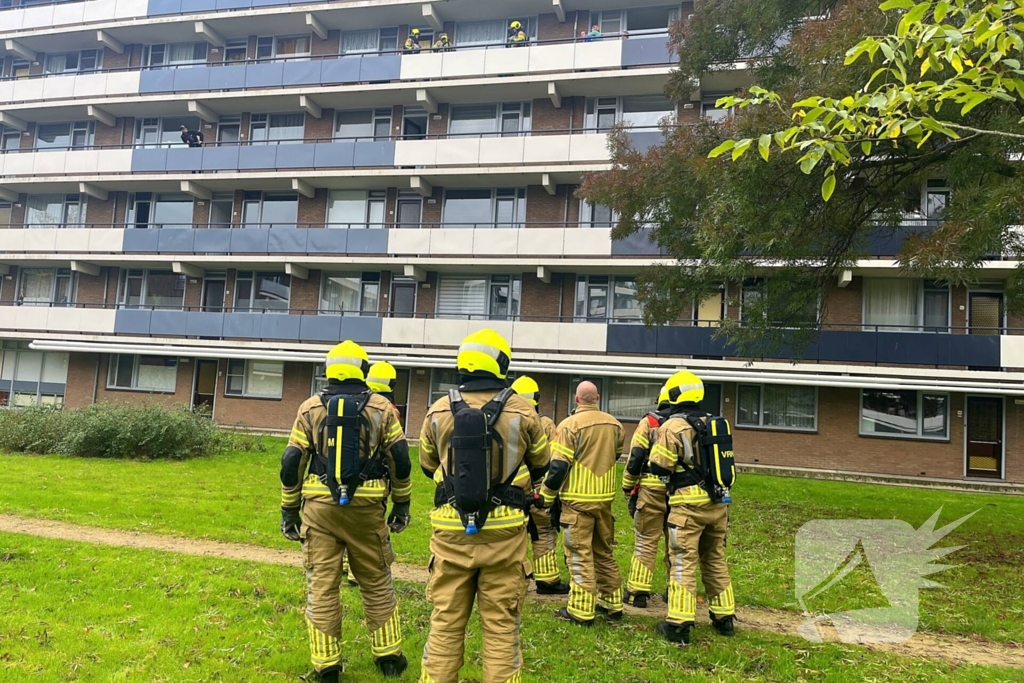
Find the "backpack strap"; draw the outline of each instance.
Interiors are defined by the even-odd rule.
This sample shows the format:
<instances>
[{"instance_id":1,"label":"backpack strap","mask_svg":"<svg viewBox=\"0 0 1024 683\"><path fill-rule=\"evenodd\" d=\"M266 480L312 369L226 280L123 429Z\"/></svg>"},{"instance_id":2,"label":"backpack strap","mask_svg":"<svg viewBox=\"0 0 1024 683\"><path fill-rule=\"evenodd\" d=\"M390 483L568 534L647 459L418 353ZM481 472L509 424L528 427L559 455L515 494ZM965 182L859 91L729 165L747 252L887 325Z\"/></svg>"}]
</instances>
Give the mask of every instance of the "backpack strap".
<instances>
[{"instance_id":1,"label":"backpack strap","mask_svg":"<svg viewBox=\"0 0 1024 683\"><path fill-rule=\"evenodd\" d=\"M359 476L353 481L341 482L341 444L336 444L334 464L330 462L328 455L323 450L327 441L327 430L332 427L346 429L356 429L361 439L364 426L368 426L369 422L363 412L372 395L369 391L358 394L329 394L323 391L319 396L327 415L320 425L316 452L319 463L317 475L321 482L327 486L336 501L339 496L339 484L344 483L348 488L348 495L353 497L358 486L369 478L372 473L371 469L375 464L375 458L369 456L362 464ZM355 408L349 414L332 414L330 406L348 405L346 398L356 398ZM369 434L367 434L367 445L369 442ZM333 465L334 471L330 472Z\"/></svg>"}]
</instances>

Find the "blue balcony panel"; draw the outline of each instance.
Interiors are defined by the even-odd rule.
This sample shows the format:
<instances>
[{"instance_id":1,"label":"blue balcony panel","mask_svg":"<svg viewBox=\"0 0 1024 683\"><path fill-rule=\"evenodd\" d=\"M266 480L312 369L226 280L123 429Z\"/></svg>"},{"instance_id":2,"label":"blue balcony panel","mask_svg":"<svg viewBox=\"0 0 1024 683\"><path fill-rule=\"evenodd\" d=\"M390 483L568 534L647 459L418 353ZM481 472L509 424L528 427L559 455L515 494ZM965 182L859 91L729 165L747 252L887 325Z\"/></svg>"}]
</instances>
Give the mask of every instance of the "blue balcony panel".
<instances>
[{"instance_id":1,"label":"blue balcony panel","mask_svg":"<svg viewBox=\"0 0 1024 683\"><path fill-rule=\"evenodd\" d=\"M295 316L284 313L277 314L273 313L267 313L262 316L260 338L267 339L286 340L297 341L299 338L300 320L300 316Z\"/></svg>"},{"instance_id":2,"label":"blue balcony panel","mask_svg":"<svg viewBox=\"0 0 1024 683\"><path fill-rule=\"evenodd\" d=\"M122 309L115 312L114 334L148 335L150 328L150 320L152 311L148 310Z\"/></svg>"},{"instance_id":3,"label":"blue balcony panel","mask_svg":"<svg viewBox=\"0 0 1024 683\"><path fill-rule=\"evenodd\" d=\"M163 228L153 231L158 233L158 251L162 253L194 253L194 236L197 231L191 228Z\"/></svg>"},{"instance_id":4,"label":"blue balcony panel","mask_svg":"<svg viewBox=\"0 0 1024 683\"><path fill-rule=\"evenodd\" d=\"M258 313L224 313L223 332L223 338L260 339L261 324L262 314Z\"/></svg>"},{"instance_id":5,"label":"blue balcony panel","mask_svg":"<svg viewBox=\"0 0 1024 683\"><path fill-rule=\"evenodd\" d=\"M132 149L131 169L131 173L162 172L165 170L167 161L167 149Z\"/></svg>"},{"instance_id":6,"label":"blue balcony panel","mask_svg":"<svg viewBox=\"0 0 1024 683\"><path fill-rule=\"evenodd\" d=\"M401 69L401 55L380 55L378 56L364 56L360 62L359 82L390 81L399 80Z\"/></svg>"},{"instance_id":7,"label":"blue balcony panel","mask_svg":"<svg viewBox=\"0 0 1024 683\"><path fill-rule=\"evenodd\" d=\"M187 312L179 310L153 310L150 322L150 334L156 336L181 336L187 325Z\"/></svg>"},{"instance_id":8,"label":"blue balcony panel","mask_svg":"<svg viewBox=\"0 0 1024 683\"><path fill-rule=\"evenodd\" d=\"M193 248L195 253L225 254L231 252L231 242L232 230L224 228L212 228L208 229L200 229L195 231Z\"/></svg>"},{"instance_id":9,"label":"blue balcony panel","mask_svg":"<svg viewBox=\"0 0 1024 683\"><path fill-rule=\"evenodd\" d=\"M636 255L653 256L664 255L664 251L657 243L650 241L653 234L653 229L643 229L621 240L614 240L612 243L612 256L629 256Z\"/></svg>"},{"instance_id":10,"label":"blue balcony panel","mask_svg":"<svg viewBox=\"0 0 1024 683\"><path fill-rule=\"evenodd\" d=\"M225 147L208 147L202 149L202 171L210 171L238 170L239 164L239 146L227 146Z\"/></svg>"},{"instance_id":11,"label":"blue balcony panel","mask_svg":"<svg viewBox=\"0 0 1024 683\"><path fill-rule=\"evenodd\" d=\"M631 144L636 150L642 153L646 152L651 148L660 145L664 142L664 134L659 130L644 130L640 131L626 131Z\"/></svg>"},{"instance_id":12,"label":"blue balcony panel","mask_svg":"<svg viewBox=\"0 0 1024 683\"><path fill-rule=\"evenodd\" d=\"M646 37L633 37L622 41L622 50L621 63L622 67L674 64L678 59L669 48L669 39L667 35L660 34Z\"/></svg>"},{"instance_id":13,"label":"blue balcony panel","mask_svg":"<svg viewBox=\"0 0 1024 683\"><path fill-rule=\"evenodd\" d=\"M174 77L173 88L175 92L204 91L209 90L210 84L210 68L203 66L191 66L174 69Z\"/></svg>"},{"instance_id":14,"label":"blue balcony panel","mask_svg":"<svg viewBox=\"0 0 1024 683\"><path fill-rule=\"evenodd\" d=\"M336 343L343 338L341 335L342 315L312 315L304 314L299 317L299 340L305 342L319 342Z\"/></svg>"},{"instance_id":15,"label":"blue balcony panel","mask_svg":"<svg viewBox=\"0 0 1024 683\"><path fill-rule=\"evenodd\" d=\"M202 169L203 154L205 150L202 148L174 147L166 150L166 161L165 170L169 172L176 172L180 173L198 170Z\"/></svg>"},{"instance_id":16,"label":"blue balcony panel","mask_svg":"<svg viewBox=\"0 0 1024 683\"><path fill-rule=\"evenodd\" d=\"M849 331L822 331L818 337L818 359L823 360L845 362L859 362L872 363L876 361L878 344L877 333L851 330Z\"/></svg>"},{"instance_id":17,"label":"blue balcony panel","mask_svg":"<svg viewBox=\"0 0 1024 683\"><path fill-rule=\"evenodd\" d=\"M243 89L245 85L246 65L230 65L209 67L209 86L210 90L224 90Z\"/></svg>"},{"instance_id":18,"label":"blue balcony panel","mask_svg":"<svg viewBox=\"0 0 1024 683\"><path fill-rule=\"evenodd\" d=\"M321 85L337 84L355 83L360 81L360 63L363 58L356 56L346 56L338 59L324 60L321 69Z\"/></svg>"},{"instance_id":19,"label":"blue balcony panel","mask_svg":"<svg viewBox=\"0 0 1024 683\"><path fill-rule=\"evenodd\" d=\"M140 79L139 90L140 94L167 92L173 91L174 75L174 69L148 69L141 72Z\"/></svg>"},{"instance_id":20,"label":"blue balcony panel","mask_svg":"<svg viewBox=\"0 0 1024 683\"><path fill-rule=\"evenodd\" d=\"M216 9L218 10L243 9L251 7L251 0L216 0Z\"/></svg>"},{"instance_id":21,"label":"blue balcony panel","mask_svg":"<svg viewBox=\"0 0 1024 683\"><path fill-rule=\"evenodd\" d=\"M269 231L268 244L268 252L272 254L306 254L307 232L310 231L306 229L286 228L271 228Z\"/></svg>"},{"instance_id":22,"label":"blue balcony panel","mask_svg":"<svg viewBox=\"0 0 1024 683\"><path fill-rule=\"evenodd\" d=\"M649 329L641 325L621 325L613 324L608 326L607 333L607 353L641 353L653 355L657 353L658 335L658 329ZM586 327L581 324L580 329L580 334L586 334Z\"/></svg>"},{"instance_id":23,"label":"blue balcony panel","mask_svg":"<svg viewBox=\"0 0 1024 683\"><path fill-rule=\"evenodd\" d=\"M349 339L361 343L381 343L382 321L380 317L342 316L341 325L341 334L339 339Z\"/></svg>"},{"instance_id":24,"label":"blue balcony panel","mask_svg":"<svg viewBox=\"0 0 1024 683\"><path fill-rule=\"evenodd\" d=\"M394 165L395 151L395 143L391 141L368 141L355 143L353 166L358 167L386 167Z\"/></svg>"},{"instance_id":25,"label":"blue balcony panel","mask_svg":"<svg viewBox=\"0 0 1024 683\"><path fill-rule=\"evenodd\" d=\"M938 337L936 351L936 364L943 365L956 365L980 367L1002 367L1001 346L1001 339L999 335L987 335L944 334L932 336Z\"/></svg>"},{"instance_id":26,"label":"blue balcony panel","mask_svg":"<svg viewBox=\"0 0 1024 683\"><path fill-rule=\"evenodd\" d=\"M255 170L272 169L276 167L277 155L277 147L266 145L255 145L253 146L243 146L239 148L238 166L238 170Z\"/></svg>"},{"instance_id":27,"label":"blue balcony panel","mask_svg":"<svg viewBox=\"0 0 1024 683\"><path fill-rule=\"evenodd\" d=\"M160 230L154 229L137 229L132 228L124 230L123 247L124 252L138 252L156 253L159 249L159 236Z\"/></svg>"},{"instance_id":28,"label":"blue balcony panel","mask_svg":"<svg viewBox=\"0 0 1024 683\"><path fill-rule=\"evenodd\" d=\"M348 231L347 253L352 254L388 254L388 233L387 229L370 228L372 229L353 229Z\"/></svg>"},{"instance_id":29,"label":"blue balcony panel","mask_svg":"<svg viewBox=\"0 0 1024 683\"><path fill-rule=\"evenodd\" d=\"M174 14L179 14L182 10L182 0L149 0L147 10L147 16L156 16Z\"/></svg>"},{"instance_id":30,"label":"blue balcony panel","mask_svg":"<svg viewBox=\"0 0 1024 683\"><path fill-rule=\"evenodd\" d=\"M193 337L218 338L223 337L225 313L213 312L191 311L187 313L185 329L186 336Z\"/></svg>"},{"instance_id":31,"label":"blue balcony panel","mask_svg":"<svg viewBox=\"0 0 1024 683\"><path fill-rule=\"evenodd\" d=\"M322 229L309 229L307 236L307 254L348 254L348 242L350 233L361 232L357 230L339 229L330 228Z\"/></svg>"},{"instance_id":32,"label":"blue balcony panel","mask_svg":"<svg viewBox=\"0 0 1024 683\"><path fill-rule=\"evenodd\" d=\"M216 0L181 0L180 4L182 13L189 14L194 13L214 11L216 8Z\"/></svg>"},{"instance_id":33,"label":"blue balcony panel","mask_svg":"<svg viewBox=\"0 0 1024 683\"><path fill-rule=\"evenodd\" d=\"M315 145L311 144L281 144L276 146L276 159L274 168L282 169L291 168L312 168L314 164Z\"/></svg>"},{"instance_id":34,"label":"blue balcony panel","mask_svg":"<svg viewBox=\"0 0 1024 683\"><path fill-rule=\"evenodd\" d=\"M270 230L266 228L247 228L243 229L231 229L231 252L236 253L268 253L269 235Z\"/></svg>"},{"instance_id":35,"label":"blue balcony panel","mask_svg":"<svg viewBox=\"0 0 1024 683\"><path fill-rule=\"evenodd\" d=\"M288 86L309 85L319 85L321 78L321 68L322 60L305 61L285 62L283 70L283 84Z\"/></svg>"},{"instance_id":36,"label":"blue balcony panel","mask_svg":"<svg viewBox=\"0 0 1024 683\"><path fill-rule=\"evenodd\" d=\"M283 63L259 63L246 65L245 87L248 89L256 88L279 87L283 84Z\"/></svg>"},{"instance_id":37,"label":"blue balcony panel","mask_svg":"<svg viewBox=\"0 0 1024 683\"><path fill-rule=\"evenodd\" d=\"M314 162L314 168L349 168L354 165L355 143L350 141L347 142L315 143Z\"/></svg>"}]
</instances>

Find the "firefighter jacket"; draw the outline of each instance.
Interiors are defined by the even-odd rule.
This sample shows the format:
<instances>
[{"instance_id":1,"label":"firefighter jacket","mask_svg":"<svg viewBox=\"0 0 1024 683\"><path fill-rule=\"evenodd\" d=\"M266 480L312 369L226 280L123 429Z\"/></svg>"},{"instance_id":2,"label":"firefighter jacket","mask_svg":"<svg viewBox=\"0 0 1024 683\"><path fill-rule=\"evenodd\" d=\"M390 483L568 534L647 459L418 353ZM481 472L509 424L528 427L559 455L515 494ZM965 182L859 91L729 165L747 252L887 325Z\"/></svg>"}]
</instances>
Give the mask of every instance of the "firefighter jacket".
<instances>
[{"instance_id":1,"label":"firefighter jacket","mask_svg":"<svg viewBox=\"0 0 1024 683\"><path fill-rule=\"evenodd\" d=\"M659 416L654 414L647 414L638 424L631 440L629 458L623 473L622 489L631 489L638 483L643 487L658 491L665 491L666 485L661 479L651 474L648 462L651 450L657 439L657 431L661 423Z\"/></svg>"},{"instance_id":2,"label":"firefighter jacket","mask_svg":"<svg viewBox=\"0 0 1024 683\"><path fill-rule=\"evenodd\" d=\"M499 484L509 479L514 470L518 473L511 484L529 493L543 477L550 459L548 439L536 409L526 398L512 394L497 419L494 430L503 439L505 460L500 471L492 471L492 482ZM420 433L419 451L421 468L439 486L447 473L449 446L454 428L454 419L447 394L429 408ZM435 531L459 533L460 542L467 538L477 542L487 542L518 533L528 520L524 510L503 505L493 509L479 533L473 536L465 536L463 523L456 509L447 503L431 510L431 522ZM463 399L471 408L480 409L500 392L504 385L495 380L473 380L463 384L459 389Z\"/></svg>"},{"instance_id":3,"label":"firefighter jacket","mask_svg":"<svg viewBox=\"0 0 1024 683\"><path fill-rule=\"evenodd\" d=\"M695 453L697 433L682 415L676 414L669 417L658 429L650 460L652 469L671 472L673 482L669 486L669 506L685 504L699 504L711 502L710 496L698 483L698 477L691 471L696 465Z\"/></svg>"},{"instance_id":4,"label":"firefighter jacket","mask_svg":"<svg viewBox=\"0 0 1024 683\"><path fill-rule=\"evenodd\" d=\"M559 495L564 502L578 502L587 503L613 501L617 490L615 465L624 445L624 428L614 417L601 411L595 405L580 405L572 415L564 420L558 427L555 440L552 444L552 461L550 470L541 492L546 504L550 504Z\"/></svg>"},{"instance_id":5,"label":"firefighter jacket","mask_svg":"<svg viewBox=\"0 0 1024 683\"><path fill-rule=\"evenodd\" d=\"M387 478L367 480L356 489L351 504L378 504L390 494L393 502L408 502L411 494L411 468L405 436L397 409L383 396L371 394L362 413L369 422L369 429L361 429L361 457L378 453L386 466ZM364 383L356 380L347 380L343 382L331 381L323 394L311 397L300 405L289 439L289 449L297 449L301 455L294 459L285 459L282 464L282 508L297 508L301 499L334 504L329 489L311 470L311 462L315 452L325 453L321 439L326 437L326 430L320 429L328 414L323 401L332 393L358 393L361 389L369 391ZM285 473L286 468L297 467L297 472ZM293 486L286 485L284 481L297 481Z\"/></svg>"}]
</instances>

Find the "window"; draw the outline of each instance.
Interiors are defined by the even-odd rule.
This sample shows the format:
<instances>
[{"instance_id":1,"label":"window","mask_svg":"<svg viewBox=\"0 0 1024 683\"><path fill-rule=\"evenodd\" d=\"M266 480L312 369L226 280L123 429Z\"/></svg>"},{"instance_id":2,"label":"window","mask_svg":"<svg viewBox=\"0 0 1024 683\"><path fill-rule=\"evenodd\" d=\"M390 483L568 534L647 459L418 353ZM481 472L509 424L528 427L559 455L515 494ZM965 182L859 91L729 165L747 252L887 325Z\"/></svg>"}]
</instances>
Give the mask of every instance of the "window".
<instances>
[{"instance_id":1,"label":"window","mask_svg":"<svg viewBox=\"0 0 1024 683\"><path fill-rule=\"evenodd\" d=\"M0 202L0 229L4 229L12 227L11 222L13 210L13 205L9 202Z\"/></svg>"},{"instance_id":2,"label":"window","mask_svg":"<svg viewBox=\"0 0 1024 683\"><path fill-rule=\"evenodd\" d=\"M456 389L460 385L459 374L456 370L445 370L436 368L431 370L430 395L430 406L438 400L448 395L449 389Z\"/></svg>"},{"instance_id":3,"label":"window","mask_svg":"<svg viewBox=\"0 0 1024 683\"><path fill-rule=\"evenodd\" d=\"M611 378L606 382L607 396L605 410L619 419L638 420L654 409L662 383L628 378Z\"/></svg>"},{"instance_id":4,"label":"window","mask_svg":"<svg viewBox=\"0 0 1024 683\"><path fill-rule=\"evenodd\" d=\"M531 102L516 102L501 104L454 105L451 109L448 135L453 136L465 135L470 136L481 135L485 136L490 135L514 136L531 130Z\"/></svg>"},{"instance_id":5,"label":"window","mask_svg":"<svg viewBox=\"0 0 1024 683\"><path fill-rule=\"evenodd\" d=\"M722 405L722 384L710 383L704 382L704 389L705 391L704 398L699 405L701 410L714 416L719 416L723 414Z\"/></svg>"},{"instance_id":6,"label":"window","mask_svg":"<svg viewBox=\"0 0 1024 683\"><path fill-rule=\"evenodd\" d=\"M460 22L456 24L454 45L460 48L478 45L501 45L505 43L508 37L510 23L514 20L521 21L522 29L531 40L536 39L537 35L537 17L515 17L513 18L474 22Z\"/></svg>"},{"instance_id":7,"label":"window","mask_svg":"<svg viewBox=\"0 0 1024 683\"><path fill-rule=\"evenodd\" d=\"M223 116L219 117L217 132L217 142L220 144L237 144L240 140L240 133L241 115L234 115L232 116Z\"/></svg>"},{"instance_id":8,"label":"window","mask_svg":"<svg viewBox=\"0 0 1024 683\"><path fill-rule=\"evenodd\" d=\"M734 114L734 108L720 108L715 104L720 97L710 97L703 100L701 104L701 108L702 116L716 123L720 123L725 121Z\"/></svg>"},{"instance_id":9,"label":"window","mask_svg":"<svg viewBox=\"0 0 1024 683\"><path fill-rule=\"evenodd\" d=\"M324 272L322 279L319 312L376 316L378 310L380 293L380 272L368 272L352 274L330 273Z\"/></svg>"},{"instance_id":10,"label":"window","mask_svg":"<svg viewBox=\"0 0 1024 683\"><path fill-rule=\"evenodd\" d=\"M65 306L74 302L75 292L75 277L69 268L21 268L18 273L17 300L18 305L44 305Z\"/></svg>"},{"instance_id":11,"label":"window","mask_svg":"<svg viewBox=\"0 0 1024 683\"><path fill-rule=\"evenodd\" d=\"M622 10L609 10L592 13L591 24L598 24L603 34L616 34L628 30L630 34L663 33L667 31L670 25L680 17L680 8L676 6L661 6L659 7L645 7Z\"/></svg>"},{"instance_id":12,"label":"window","mask_svg":"<svg viewBox=\"0 0 1024 683\"><path fill-rule=\"evenodd\" d=\"M0 125L0 151L5 151L19 150L21 141L22 133L20 130Z\"/></svg>"},{"instance_id":13,"label":"window","mask_svg":"<svg viewBox=\"0 0 1024 683\"><path fill-rule=\"evenodd\" d=\"M276 37L261 37L257 39L257 47L256 58L260 60L276 59L280 60L305 59L310 56L310 36Z\"/></svg>"},{"instance_id":14,"label":"window","mask_svg":"<svg viewBox=\"0 0 1024 683\"><path fill-rule=\"evenodd\" d=\"M12 60L11 74L11 78L16 79L27 78L30 74L31 63L27 60L16 58Z\"/></svg>"},{"instance_id":15,"label":"window","mask_svg":"<svg viewBox=\"0 0 1024 683\"><path fill-rule=\"evenodd\" d=\"M214 193L213 194L210 204L210 212L209 227L214 228L230 228L232 224L234 197L232 192Z\"/></svg>"},{"instance_id":16,"label":"window","mask_svg":"<svg viewBox=\"0 0 1024 683\"><path fill-rule=\"evenodd\" d=\"M250 144L302 144L304 139L304 113L268 114L252 114L250 118Z\"/></svg>"},{"instance_id":17,"label":"window","mask_svg":"<svg viewBox=\"0 0 1024 683\"><path fill-rule=\"evenodd\" d=\"M179 310L183 308L185 289L185 276L168 271L137 269L122 269L119 276L117 304L123 308L145 308Z\"/></svg>"},{"instance_id":18,"label":"window","mask_svg":"<svg viewBox=\"0 0 1024 683\"><path fill-rule=\"evenodd\" d=\"M385 221L385 212L386 190L363 191L359 190L334 190L329 193L327 215L328 228L382 228Z\"/></svg>"},{"instance_id":19,"label":"window","mask_svg":"<svg viewBox=\"0 0 1024 683\"><path fill-rule=\"evenodd\" d=\"M389 107L363 110L339 111L335 114L334 139L361 139L386 140L390 139L391 117L392 111Z\"/></svg>"},{"instance_id":20,"label":"window","mask_svg":"<svg viewBox=\"0 0 1024 683\"><path fill-rule=\"evenodd\" d=\"M225 395L261 398L281 398L283 393L283 362L277 361L253 360L229 360Z\"/></svg>"},{"instance_id":21,"label":"window","mask_svg":"<svg viewBox=\"0 0 1024 683\"><path fill-rule=\"evenodd\" d=\"M277 312L288 312L290 297L290 276L286 274L245 271L239 271L236 276L235 283L235 300L234 309L241 312L252 311Z\"/></svg>"},{"instance_id":22,"label":"window","mask_svg":"<svg viewBox=\"0 0 1024 683\"><path fill-rule=\"evenodd\" d=\"M396 223L398 227L420 227L421 223L422 203L423 199L415 190L399 190L397 201L396 216Z\"/></svg>"},{"instance_id":23,"label":"window","mask_svg":"<svg viewBox=\"0 0 1024 683\"><path fill-rule=\"evenodd\" d=\"M129 194L129 198L126 219L126 225L136 228L193 228L193 199L190 195L179 193L161 193L139 192Z\"/></svg>"},{"instance_id":24,"label":"window","mask_svg":"<svg viewBox=\"0 0 1024 683\"><path fill-rule=\"evenodd\" d=\"M609 207L602 205L592 205L585 201L582 201L580 211L580 225L583 227L614 227L618 220L618 215Z\"/></svg>"},{"instance_id":25,"label":"window","mask_svg":"<svg viewBox=\"0 0 1024 683\"><path fill-rule=\"evenodd\" d=\"M77 194L46 194L44 195L29 195L26 209L25 226L29 228L58 228L78 225L84 222L86 212L85 199Z\"/></svg>"},{"instance_id":26,"label":"window","mask_svg":"<svg viewBox=\"0 0 1024 683\"><path fill-rule=\"evenodd\" d=\"M199 130L201 125L200 118L193 116L184 116L182 117L142 118L136 119L134 137L135 145L148 148L178 146L182 145L180 128L184 125L191 130Z\"/></svg>"},{"instance_id":27,"label":"window","mask_svg":"<svg viewBox=\"0 0 1024 683\"><path fill-rule=\"evenodd\" d=\"M69 353L42 352L29 349L29 342L3 342L2 356L0 356L0 406L17 407L40 405L63 405L69 360Z\"/></svg>"},{"instance_id":28,"label":"window","mask_svg":"<svg viewBox=\"0 0 1024 683\"><path fill-rule=\"evenodd\" d=\"M207 42L187 43L160 44L145 46L143 53L143 64L148 67L176 66L184 66L205 64L207 59Z\"/></svg>"},{"instance_id":29,"label":"window","mask_svg":"<svg viewBox=\"0 0 1024 683\"><path fill-rule=\"evenodd\" d=\"M177 365L177 357L132 355L122 354L111 356L108 374L107 388L112 389L124 389L173 393L176 387Z\"/></svg>"},{"instance_id":30,"label":"window","mask_svg":"<svg viewBox=\"0 0 1024 683\"><path fill-rule=\"evenodd\" d=\"M244 195L242 210L242 227L250 228L255 227L276 228L289 227L296 228L298 201L298 195L293 193L246 191Z\"/></svg>"},{"instance_id":31,"label":"window","mask_svg":"<svg viewBox=\"0 0 1024 683\"><path fill-rule=\"evenodd\" d=\"M909 390L862 390L860 435L945 440L949 439L949 398L947 394L929 393Z\"/></svg>"},{"instance_id":32,"label":"window","mask_svg":"<svg viewBox=\"0 0 1024 683\"><path fill-rule=\"evenodd\" d=\"M942 286L935 282L893 278L865 278L863 298L864 304L864 329L885 332L918 331L949 333L950 295L948 286Z\"/></svg>"},{"instance_id":33,"label":"window","mask_svg":"<svg viewBox=\"0 0 1024 683\"><path fill-rule=\"evenodd\" d=\"M618 276L579 276L577 280L575 316L577 321L598 322L640 322L642 318L642 308L636 297L637 289L635 281L632 277Z\"/></svg>"},{"instance_id":34,"label":"window","mask_svg":"<svg viewBox=\"0 0 1024 683\"><path fill-rule=\"evenodd\" d=\"M224 49L224 62L230 63L233 62L244 62L247 58L247 50L248 48L246 39L237 41L228 41Z\"/></svg>"},{"instance_id":35,"label":"window","mask_svg":"<svg viewBox=\"0 0 1024 683\"><path fill-rule=\"evenodd\" d=\"M320 393L326 389L328 385L328 380L325 373L325 363L317 363L313 369L313 376L311 390L311 394L315 395Z\"/></svg>"},{"instance_id":36,"label":"window","mask_svg":"<svg viewBox=\"0 0 1024 683\"><path fill-rule=\"evenodd\" d=\"M736 425L740 426L812 431L816 430L817 410L816 387L780 385L746 385L742 384L737 387Z\"/></svg>"},{"instance_id":37,"label":"window","mask_svg":"<svg viewBox=\"0 0 1024 683\"><path fill-rule=\"evenodd\" d=\"M792 313L780 299L773 303L782 308L774 308L770 310L761 310L761 312L769 322L773 323L785 320L789 320L791 315L794 323L805 326L813 326L817 324L818 318L818 301L810 302L801 310ZM761 309L761 303L767 283L764 278L749 278L743 282L740 295L740 316L741 322L745 317L748 319Z\"/></svg>"},{"instance_id":38,"label":"window","mask_svg":"<svg viewBox=\"0 0 1024 683\"><path fill-rule=\"evenodd\" d=\"M78 121L80 122L56 123L42 123L37 125L35 140L35 147L36 151L78 149L90 147L94 144L95 123L88 121Z\"/></svg>"},{"instance_id":39,"label":"window","mask_svg":"<svg viewBox=\"0 0 1024 683\"><path fill-rule=\"evenodd\" d=\"M950 203L951 195L951 191L945 180L929 179L926 183L924 194L922 209L927 219L941 220Z\"/></svg>"},{"instance_id":40,"label":"window","mask_svg":"<svg viewBox=\"0 0 1024 683\"><path fill-rule=\"evenodd\" d=\"M521 284L519 276L499 275L486 276L468 275L451 275L442 273L439 279L436 310L438 318L507 320L519 318L521 294L520 289Z\"/></svg>"},{"instance_id":41,"label":"window","mask_svg":"<svg viewBox=\"0 0 1024 683\"><path fill-rule=\"evenodd\" d=\"M526 188L500 188L495 190L461 189L445 190L442 218L442 227L455 228L473 228L512 227L525 221L526 213Z\"/></svg>"},{"instance_id":42,"label":"window","mask_svg":"<svg viewBox=\"0 0 1024 683\"><path fill-rule=\"evenodd\" d=\"M101 68L103 51L99 49L89 49L81 51L46 55L44 74L58 74L94 71Z\"/></svg>"},{"instance_id":43,"label":"window","mask_svg":"<svg viewBox=\"0 0 1024 683\"><path fill-rule=\"evenodd\" d=\"M343 31L341 35L340 54L354 54L396 51L398 47L398 28L389 28L387 29L374 29L354 31Z\"/></svg>"},{"instance_id":44,"label":"window","mask_svg":"<svg viewBox=\"0 0 1024 683\"><path fill-rule=\"evenodd\" d=\"M637 96L587 98L585 128L607 133L615 123L622 123L635 128L657 128L663 119L667 118L674 122L676 112L675 103L662 95L635 95Z\"/></svg>"}]
</instances>

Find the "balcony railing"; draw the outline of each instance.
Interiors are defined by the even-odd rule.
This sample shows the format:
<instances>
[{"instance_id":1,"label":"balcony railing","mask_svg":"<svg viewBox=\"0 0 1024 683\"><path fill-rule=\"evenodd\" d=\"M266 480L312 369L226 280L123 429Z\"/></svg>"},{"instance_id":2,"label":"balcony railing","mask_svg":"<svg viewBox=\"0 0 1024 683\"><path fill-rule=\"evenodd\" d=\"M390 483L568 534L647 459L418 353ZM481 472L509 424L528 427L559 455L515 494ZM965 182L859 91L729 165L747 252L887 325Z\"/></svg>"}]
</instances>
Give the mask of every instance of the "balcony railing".
<instances>
[{"instance_id":1,"label":"balcony railing","mask_svg":"<svg viewBox=\"0 0 1024 683\"><path fill-rule=\"evenodd\" d=\"M609 228L613 225L603 221L549 221L475 222L389 222L385 223L343 222L307 222L284 221L263 223L242 222L220 223L152 223L144 224L119 222L113 223L45 223L34 224L14 223L0 224L0 236L5 229L124 229L132 230L217 229L251 230L284 229L452 229L523 229L534 228L563 229L586 228Z\"/></svg>"}]
</instances>

